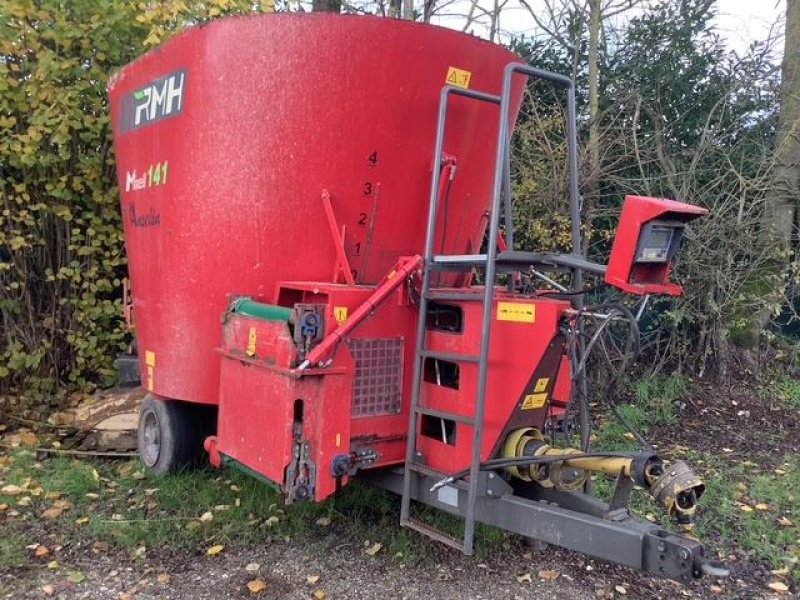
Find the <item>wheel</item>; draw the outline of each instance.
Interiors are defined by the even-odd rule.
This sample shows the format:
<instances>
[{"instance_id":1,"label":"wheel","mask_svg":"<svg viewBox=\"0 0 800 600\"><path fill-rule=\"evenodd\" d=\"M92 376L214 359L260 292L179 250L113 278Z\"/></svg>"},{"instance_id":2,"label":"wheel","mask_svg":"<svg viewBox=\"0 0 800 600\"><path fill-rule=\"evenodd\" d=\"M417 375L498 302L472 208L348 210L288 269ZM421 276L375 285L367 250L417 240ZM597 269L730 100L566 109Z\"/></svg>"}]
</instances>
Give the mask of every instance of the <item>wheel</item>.
<instances>
[{"instance_id":1,"label":"wheel","mask_svg":"<svg viewBox=\"0 0 800 600\"><path fill-rule=\"evenodd\" d=\"M203 431L199 410L191 404L177 401L163 400L148 393L141 407L138 428L137 444L140 458L150 472L157 476L161 476L195 466L202 455Z\"/></svg>"}]
</instances>

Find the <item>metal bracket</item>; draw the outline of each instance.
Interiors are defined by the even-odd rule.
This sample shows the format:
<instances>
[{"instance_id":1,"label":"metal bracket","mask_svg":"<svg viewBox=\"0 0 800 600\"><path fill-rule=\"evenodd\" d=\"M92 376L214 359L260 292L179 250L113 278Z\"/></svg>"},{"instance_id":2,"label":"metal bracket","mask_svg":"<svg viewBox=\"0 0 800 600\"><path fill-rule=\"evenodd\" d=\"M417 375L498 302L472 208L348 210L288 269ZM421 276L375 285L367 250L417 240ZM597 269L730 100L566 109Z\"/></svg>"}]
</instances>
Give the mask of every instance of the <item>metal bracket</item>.
<instances>
[{"instance_id":1,"label":"metal bracket","mask_svg":"<svg viewBox=\"0 0 800 600\"><path fill-rule=\"evenodd\" d=\"M629 517L630 513L628 507L630 499L630 495L635 485L633 480L621 471L617 478L613 494L606 513L606 518L612 520L623 520Z\"/></svg>"},{"instance_id":2,"label":"metal bracket","mask_svg":"<svg viewBox=\"0 0 800 600\"><path fill-rule=\"evenodd\" d=\"M313 498L314 494L314 483L316 480L316 466L310 458L310 442L301 440L293 443L293 459L288 467L287 465L284 489L286 493L286 503L289 504L293 502Z\"/></svg>"}]
</instances>

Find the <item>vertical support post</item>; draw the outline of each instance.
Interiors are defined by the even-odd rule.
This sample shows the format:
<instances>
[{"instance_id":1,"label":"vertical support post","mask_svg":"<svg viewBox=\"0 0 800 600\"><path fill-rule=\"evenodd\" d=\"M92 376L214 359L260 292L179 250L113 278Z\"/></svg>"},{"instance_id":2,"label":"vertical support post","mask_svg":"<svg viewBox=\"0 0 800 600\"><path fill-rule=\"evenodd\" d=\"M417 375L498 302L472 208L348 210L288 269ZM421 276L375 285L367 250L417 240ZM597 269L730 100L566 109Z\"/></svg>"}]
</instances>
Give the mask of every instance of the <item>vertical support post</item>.
<instances>
[{"instance_id":1,"label":"vertical support post","mask_svg":"<svg viewBox=\"0 0 800 600\"><path fill-rule=\"evenodd\" d=\"M567 132L569 180L571 224L573 254L580 256L583 254L581 227L581 202L578 177L577 144L577 120L574 82L571 82L567 90ZM578 386L579 400L579 418L581 437L581 449L585 452L589 450L590 442L590 420L588 412L588 390L586 378L583 373L574 384ZM583 275L580 269L575 268L572 272L572 291L579 291L583 286ZM582 360L585 350L585 343L583 337L578 334L577 341L578 360ZM578 309L583 308L583 297L579 295L574 295L574 306ZM592 493L593 487L591 479L587 479L584 489L586 493ZM581 326L580 316L576 321L579 334Z\"/></svg>"},{"instance_id":2,"label":"vertical support post","mask_svg":"<svg viewBox=\"0 0 800 600\"><path fill-rule=\"evenodd\" d=\"M513 209L511 187L510 162L510 152L506 152L504 163L504 189L505 187L504 200L505 240L508 250L514 250L514 232Z\"/></svg>"},{"instance_id":3,"label":"vertical support post","mask_svg":"<svg viewBox=\"0 0 800 600\"><path fill-rule=\"evenodd\" d=\"M497 250L500 216L500 205L507 172L506 167L510 108L511 86L515 64L513 63L505 67L500 105L493 191L486 259L484 293L484 299L482 309L482 330L475 415L473 434L473 443L470 470L470 478L465 519L464 552L468 555L473 554L476 504L481 455L488 369L488 360L496 267ZM513 230L512 216L509 210L506 215L506 224L510 222ZM510 193L507 197L506 206L510 206Z\"/></svg>"}]
</instances>

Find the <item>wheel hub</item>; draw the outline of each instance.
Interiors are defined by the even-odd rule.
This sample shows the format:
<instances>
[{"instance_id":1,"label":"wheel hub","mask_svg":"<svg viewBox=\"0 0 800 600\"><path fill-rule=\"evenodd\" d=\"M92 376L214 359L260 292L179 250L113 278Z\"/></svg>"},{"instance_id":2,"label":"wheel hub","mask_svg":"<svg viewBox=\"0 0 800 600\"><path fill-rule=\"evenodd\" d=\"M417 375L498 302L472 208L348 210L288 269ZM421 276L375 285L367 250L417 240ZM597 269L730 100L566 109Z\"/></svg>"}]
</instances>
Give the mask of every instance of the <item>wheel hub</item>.
<instances>
[{"instance_id":1,"label":"wheel hub","mask_svg":"<svg viewBox=\"0 0 800 600\"><path fill-rule=\"evenodd\" d=\"M149 411L144 415L143 424L143 442L140 451L143 462L149 467L154 466L159 459L161 442L160 427L158 420L154 412Z\"/></svg>"}]
</instances>

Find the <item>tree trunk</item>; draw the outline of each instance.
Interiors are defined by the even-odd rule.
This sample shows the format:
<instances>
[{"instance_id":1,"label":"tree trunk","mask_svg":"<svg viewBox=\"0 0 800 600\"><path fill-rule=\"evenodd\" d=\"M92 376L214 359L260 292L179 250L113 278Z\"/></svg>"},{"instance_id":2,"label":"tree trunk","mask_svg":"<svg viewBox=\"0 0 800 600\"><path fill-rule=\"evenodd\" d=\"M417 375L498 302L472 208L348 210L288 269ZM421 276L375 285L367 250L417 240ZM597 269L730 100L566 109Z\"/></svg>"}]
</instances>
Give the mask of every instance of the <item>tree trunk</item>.
<instances>
[{"instance_id":1,"label":"tree trunk","mask_svg":"<svg viewBox=\"0 0 800 600\"><path fill-rule=\"evenodd\" d=\"M587 145L589 168L585 183L584 206L584 214L587 224L592 222L594 209L597 203L599 195L600 153L599 102L599 48L602 19L602 0L588 0L589 10L589 24L588 71L589 136ZM588 232L582 248L585 255L590 243Z\"/></svg>"},{"instance_id":2,"label":"tree trunk","mask_svg":"<svg viewBox=\"0 0 800 600\"><path fill-rule=\"evenodd\" d=\"M771 222L773 233L778 235L781 243L790 248L795 240L796 214L798 199L800 195L800 0L787 0L786 10L785 38L780 101L780 110L776 140L774 180L774 199L771 206Z\"/></svg>"},{"instance_id":3,"label":"tree trunk","mask_svg":"<svg viewBox=\"0 0 800 600\"><path fill-rule=\"evenodd\" d=\"M402 15L403 19L408 20L414 20L413 0L403 0L403 10Z\"/></svg>"},{"instance_id":4,"label":"tree trunk","mask_svg":"<svg viewBox=\"0 0 800 600\"><path fill-rule=\"evenodd\" d=\"M780 109L777 129L771 195L767 208L764 243L783 250L784 254L775 259L772 276L780 275L784 285L776 285L764 294L764 311L755 315L744 330L733 332L732 341L741 348L752 352L758 349L761 333L773 314L774 308L783 303L786 287L790 285L786 271L790 260L797 260L798 242L797 230L798 210L798 200L800 196L800 0L786 0L785 38L780 97ZM768 286L770 273L765 273L765 281Z\"/></svg>"},{"instance_id":5,"label":"tree trunk","mask_svg":"<svg viewBox=\"0 0 800 600\"><path fill-rule=\"evenodd\" d=\"M342 2L341 0L312 0L312 10L316 12L330 12L339 13L341 12Z\"/></svg>"}]
</instances>

